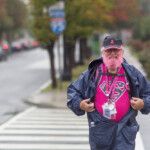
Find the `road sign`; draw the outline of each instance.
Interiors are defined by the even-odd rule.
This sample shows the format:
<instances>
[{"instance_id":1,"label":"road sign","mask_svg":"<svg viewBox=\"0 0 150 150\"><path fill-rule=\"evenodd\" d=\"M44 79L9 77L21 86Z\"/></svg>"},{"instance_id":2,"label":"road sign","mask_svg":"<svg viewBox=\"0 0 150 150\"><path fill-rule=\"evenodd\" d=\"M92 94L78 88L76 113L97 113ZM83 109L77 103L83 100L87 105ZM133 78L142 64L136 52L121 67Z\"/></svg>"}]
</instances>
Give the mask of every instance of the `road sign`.
<instances>
[{"instance_id":1,"label":"road sign","mask_svg":"<svg viewBox=\"0 0 150 150\"><path fill-rule=\"evenodd\" d=\"M65 3L62 1L59 2L53 5L49 8L49 15L51 20L50 27L52 31L56 34L58 34L58 50L59 62L59 66L60 82L60 89L62 89L62 78L61 63L62 63L64 62L61 62L60 51L60 43L59 39L61 34L64 30L66 27L65 14L64 10L65 6Z\"/></svg>"},{"instance_id":2,"label":"road sign","mask_svg":"<svg viewBox=\"0 0 150 150\"><path fill-rule=\"evenodd\" d=\"M64 31L64 30L66 27L66 22L64 18L65 18L65 14L63 10L50 10L49 14L51 19L50 29L51 27L51 29L54 33L59 34Z\"/></svg>"},{"instance_id":3,"label":"road sign","mask_svg":"<svg viewBox=\"0 0 150 150\"><path fill-rule=\"evenodd\" d=\"M64 1L60 1L56 3L55 4L50 6L49 10L59 10L57 9L61 10L65 9L65 5Z\"/></svg>"},{"instance_id":4,"label":"road sign","mask_svg":"<svg viewBox=\"0 0 150 150\"><path fill-rule=\"evenodd\" d=\"M64 20L63 22L61 19L61 22L58 18L57 21L51 21L51 26L50 24L51 29L54 33L59 34L64 31L64 30L66 27L66 21Z\"/></svg>"},{"instance_id":5,"label":"road sign","mask_svg":"<svg viewBox=\"0 0 150 150\"><path fill-rule=\"evenodd\" d=\"M63 10L50 10L50 14L49 14L51 18L65 18L65 14Z\"/></svg>"}]
</instances>

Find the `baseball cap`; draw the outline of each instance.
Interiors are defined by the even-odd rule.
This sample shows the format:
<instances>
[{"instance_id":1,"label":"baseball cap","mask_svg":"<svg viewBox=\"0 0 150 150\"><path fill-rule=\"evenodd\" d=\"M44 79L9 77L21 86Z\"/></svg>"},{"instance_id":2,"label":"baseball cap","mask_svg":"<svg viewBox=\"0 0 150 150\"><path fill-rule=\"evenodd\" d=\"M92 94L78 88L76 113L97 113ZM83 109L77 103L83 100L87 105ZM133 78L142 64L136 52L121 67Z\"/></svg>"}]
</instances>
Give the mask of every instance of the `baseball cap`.
<instances>
[{"instance_id":1,"label":"baseball cap","mask_svg":"<svg viewBox=\"0 0 150 150\"><path fill-rule=\"evenodd\" d=\"M106 36L103 42L103 48L102 46L103 50L114 49L122 49L123 45L121 39L117 36Z\"/></svg>"}]
</instances>

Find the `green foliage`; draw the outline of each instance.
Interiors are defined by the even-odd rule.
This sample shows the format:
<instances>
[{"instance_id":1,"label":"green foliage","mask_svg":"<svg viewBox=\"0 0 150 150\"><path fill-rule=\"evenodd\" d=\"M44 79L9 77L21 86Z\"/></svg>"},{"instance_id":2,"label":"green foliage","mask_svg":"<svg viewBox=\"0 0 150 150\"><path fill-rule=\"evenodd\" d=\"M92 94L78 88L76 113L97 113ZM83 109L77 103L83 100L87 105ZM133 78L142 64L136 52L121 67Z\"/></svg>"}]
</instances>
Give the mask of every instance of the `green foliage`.
<instances>
[{"instance_id":1,"label":"green foliage","mask_svg":"<svg viewBox=\"0 0 150 150\"><path fill-rule=\"evenodd\" d=\"M142 39L140 40L146 41L150 39L150 30L149 26L150 22L150 18L148 15L147 17L143 17L142 19L137 22L136 23L133 29L133 37L137 39Z\"/></svg>"},{"instance_id":2,"label":"green foliage","mask_svg":"<svg viewBox=\"0 0 150 150\"><path fill-rule=\"evenodd\" d=\"M149 49L145 49L139 53L139 60L142 64L143 65L145 70L147 74L147 77L150 81L150 68L149 70L150 66L150 53Z\"/></svg>"},{"instance_id":3,"label":"green foliage","mask_svg":"<svg viewBox=\"0 0 150 150\"><path fill-rule=\"evenodd\" d=\"M94 34L92 37L88 38L88 45L91 47L94 54L99 54L100 50L100 46L101 48L99 40L99 35L98 34Z\"/></svg>"},{"instance_id":4,"label":"green foliage","mask_svg":"<svg viewBox=\"0 0 150 150\"><path fill-rule=\"evenodd\" d=\"M1 21L0 25L0 29L1 31L7 29L5 28L10 28L13 24L12 20L7 14L7 9L6 9L4 1L0 0L0 19Z\"/></svg>"},{"instance_id":5,"label":"green foliage","mask_svg":"<svg viewBox=\"0 0 150 150\"><path fill-rule=\"evenodd\" d=\"M13 29L17 29L19 27L23 27L24 23L24 21L26 14L26 9L24 3L19 0L12 0L14 1L10 0L4 0L5 2L6 7L8 16L12 18L13 22Z\"/></svg>"},{"instance_id":6,"label":"green foliage","mask_svg":"<svg viewBox=\"0 0 150 150\"><path fill-rule=\"evenodd\" d=\"M150 81L150 68L149 70L150 66L150 58L149 60L150 56L150 50L149 52L150 46L150 40L149 40L145 42L144 42L140 40L133 40L131 44L131 46L133 50L132 53L133 51L134 56L136 56L139 60L143 66L147 74L147 77Z\"/></svg>"},{"instance_id":7,"label":"green foliage","mask_svg":"<svg viewBox=\"0 0 150 150\"><path fill-rule=\"evenodd\" d=\"M133 26L133 22L136 18L140 18L139 17L138 1L136 0L113 0L113 8L111 12L111 16L113 17L113 25L107 27L110 29L114 31L114 29L116 30L124 28L128 28Z\"/></svg>"},{"instance_id":8,"label":"green foliage","mask_svg":"<svg viewBox=\"0 0 150 150\"><path fill-rule=\"evenodd\" d=\"M95 30L102 30L104 29L106 24L108 23L112 23L112 17L110 16L110 12L112 8L112 2L111 0L108 2L104 0L76 0L64 0L65 4L65 9L67 26L64 32L64 34L71 40L72 38L72 40L76 38L85 38L91 35L92 35ZM57 0L31 0L31 4L33 9L33 17L34 15L33 24L33 33L42 44L49 42L51 41L49 40L56 40L56 36L51 32L49 27L50 23L50 20L48 14L48 8L52 5L59 1ZM42 10L46 10L45 12Z\"/></svg>"},{"instance_id":9,"label":"green foliage","mask_svg":"<svg viewBox=\"0 0 150 150\"><path fill-rule=\"evenodd\" d=\"M67 37L74 38L74 37L85 38L91 35L92 35L95 30L103 30L105 27L106 23L110 23L112 22L112 18L109 14L111 9L111 0L108 4L108 2L104 0L79 0L81 1L73 0L65 0L66 8L66 13L67 27L65 31L65 35L66 33Z\"/></svg>"},{"instance_id":10,"label":"green foliage","mask_svg":"<svg viewBox=\"0 0 150 150\"><path fill-rule=\"evenodd\" d=\"M138 40L132 40L131 46L132 44L132 49L133 49L137 52L138 52L143 50L143 46L144 46L142 41L137 39Z\"/></svg>"},{"instance_id":11,"label":"green foliage","mask_svg":"<svg viewBox=\"0 0 150 150\"><path fill-rule=\"evenodd\" d=\"M57 2L57 0L50 0L52 1L46 0L31 0L32 12L34 18L33 19L32 29L33 33L36 38L41 44L42 45L46 45L50 43L55 41L57 37L50 29L50 25L49 10L48 10L51 5Z\"/></svg>"},{"instance_id":12,"label":"green foliage","mask_svg":"<svg viewBox=\"0 0 150 150\"><path fill-rule=\"evenodd\" d=\"M1 19L0 28L0 38L4 32L8 38L9 33L11 33L11 35L15 32L19 30L24 26L24 22L26 15L26 8L23 2L19 0L0 0L0 21Z\"/></svg>"}]
</instances>

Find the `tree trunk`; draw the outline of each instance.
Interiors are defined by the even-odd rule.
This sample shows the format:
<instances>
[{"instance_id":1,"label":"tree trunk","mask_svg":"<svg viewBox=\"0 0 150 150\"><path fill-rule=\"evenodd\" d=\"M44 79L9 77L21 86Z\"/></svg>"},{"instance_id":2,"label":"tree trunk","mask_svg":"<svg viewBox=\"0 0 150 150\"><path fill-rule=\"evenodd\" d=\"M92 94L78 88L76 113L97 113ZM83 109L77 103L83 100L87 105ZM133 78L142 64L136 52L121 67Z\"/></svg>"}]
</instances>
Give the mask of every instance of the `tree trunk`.
<instances>
[{"instance_id":1,"label":"tree trunk","mask_svg":"<svg viewBox=\"0 0 150 150\"><path fill-rule=\"evenodd\" d=\"M70 42L67 38L68 37L64 36L64 68L62 77L63 81L70 81L72 77L72 69L75 65L75 57L74 59L75 55L74 57L75 48L75 44Z\"/></svg>"},{"instance_id":2,"label":"tree trunk","mask_svg":"<svg viewBox=\"0 0 150 150\"><path fill-rule=\"evenodd\" d=\"M80 56L79 63L77 64L82 65L84 64L84 61L86 54L85 55L86 51L85 46L84 41L85 43L84 39L80 39Z\"/></svg>"},{"instance_id":3,"label":"tree trunk","mask_svg":"<svg viewBox=\"0 0 150 150\"><path fill-rule=\"evenodd\" d=\"M88 45L87 43L87 39L85 38L83 39L81 39L80 42L80 47L83 57L82 55L83 58L83 62L85 59L89 59L92 53L91 49Z\"/></svg>"},{"instance_id":4,"label":"tree trunk","mask_svg":"<svg viewBox=\"0 0 150 150\"><path fill-rule=\"evenodd\" d=\"M52 44L47 45L47 49L49 54L50 62L51 70L50 71L52 83L52 87L53 89L57 88L56 75L54 63L54 53L53 52L54 42L50 43Z\"/></svg>"},{"instance_id":5,"label":"tree trunk","mask_svg":"<svg viewBox=\"0 0 150 150\"><path fill-rule=\"evenodd\" d=\"M67 44L68 46L68 50L70 57L69 57L71 65L71 69L75 67L75 43L69 43Z\"/></svg>"}]
</instances>

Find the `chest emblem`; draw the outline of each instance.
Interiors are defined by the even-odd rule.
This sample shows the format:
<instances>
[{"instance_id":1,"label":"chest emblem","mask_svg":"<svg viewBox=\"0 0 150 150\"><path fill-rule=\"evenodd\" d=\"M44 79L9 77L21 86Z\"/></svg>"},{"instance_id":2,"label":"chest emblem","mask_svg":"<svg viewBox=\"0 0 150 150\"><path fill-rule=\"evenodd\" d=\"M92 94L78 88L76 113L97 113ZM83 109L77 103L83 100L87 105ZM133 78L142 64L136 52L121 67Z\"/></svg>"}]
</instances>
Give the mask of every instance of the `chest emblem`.
<instances>
[{"instance_id":1,"label":"chest emblem","mask_svg":"<svg viewBox=\"0 0 150 150\"><path fill-rule=\"evenodd\" d=\"M122 96L126 89L125 87L125 83L120 81L118 81L116 85L114 85L115 90L114 91L113 95L111 95L112 101L115 102ZM106 83L104 80L103 82L99 87L103 92L106 96ZM111 81L110 80L109 85L111 85Z\"/></svg>"}]
</instances>

